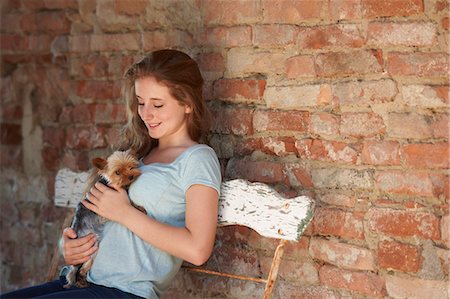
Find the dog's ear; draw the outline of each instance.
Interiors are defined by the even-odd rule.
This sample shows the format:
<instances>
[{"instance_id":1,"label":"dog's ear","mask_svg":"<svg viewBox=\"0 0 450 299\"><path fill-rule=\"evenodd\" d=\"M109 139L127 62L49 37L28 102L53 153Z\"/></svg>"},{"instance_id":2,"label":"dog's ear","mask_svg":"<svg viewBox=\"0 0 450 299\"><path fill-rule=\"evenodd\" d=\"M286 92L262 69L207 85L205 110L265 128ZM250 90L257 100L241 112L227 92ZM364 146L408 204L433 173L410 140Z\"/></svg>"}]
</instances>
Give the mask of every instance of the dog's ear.
<instances>
[{"instance_id":1,"label":"dog's ear","mask_svg":"<svg viewBox=\"0 0 450 299\"><path fill-rule=\"evenodd\" d=\"M92 160L92 164L97 168L100 170L104 169L107 164L107 160L103 158L97 157Z\"/></svg>"},{"instance_id":2,"label":"dog's ear","mask_svg":"<svg viewBox=\"0 0 450 299\"><path fill-rule=\"evenodd\" d=\"M131 148L127 150L126 153L132 155L133 157L137 157L137 150Z\"/></svg>"}]
</instances>

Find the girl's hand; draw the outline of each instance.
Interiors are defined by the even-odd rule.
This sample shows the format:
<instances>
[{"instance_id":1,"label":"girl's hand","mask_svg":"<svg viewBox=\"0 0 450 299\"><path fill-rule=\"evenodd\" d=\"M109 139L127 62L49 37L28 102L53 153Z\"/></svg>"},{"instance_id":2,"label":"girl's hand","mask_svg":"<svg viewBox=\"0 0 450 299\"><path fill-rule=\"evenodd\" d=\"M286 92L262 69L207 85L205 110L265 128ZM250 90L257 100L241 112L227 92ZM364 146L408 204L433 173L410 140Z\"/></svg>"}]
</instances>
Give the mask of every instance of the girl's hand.
<instances>
[{"instance_id":1,"label":"girl's hand","mask_svg":"<svg viewBox=\"0 0 450 299\"><path fill-rule=\"evenodd\" d=\"M71 228L66 228L63 232L63 254L66 265L77 265L86 262L90 259L92 254L96 252L98 248L95 244L96 242L96 237L94 234L90 234L84 237L78 239L75 231Z\"/></svg>"},{"instance_id":2,"label":"girl's hand","mask_svg":"<svg viewBox=\"0 0 450 299\"><path fill-rule=\"evenodd\" d=\"M112 221L118 222L120 223L124 216L124 212L131 208L132 208L128 195L125 189L117 187L111 188L101 183L97 182L90 190L87 196L89 201L83 199L82 203L85 207L99 215Z\"/></svg>"}]
</instances>

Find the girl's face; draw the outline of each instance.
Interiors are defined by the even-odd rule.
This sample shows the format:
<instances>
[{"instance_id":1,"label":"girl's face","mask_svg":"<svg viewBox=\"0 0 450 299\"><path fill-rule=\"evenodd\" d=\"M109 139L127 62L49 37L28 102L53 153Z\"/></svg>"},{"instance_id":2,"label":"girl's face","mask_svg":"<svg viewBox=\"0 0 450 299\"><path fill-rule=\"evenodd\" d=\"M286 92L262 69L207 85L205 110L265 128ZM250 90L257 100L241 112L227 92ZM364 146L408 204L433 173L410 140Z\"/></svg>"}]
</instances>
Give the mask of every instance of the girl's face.
<instances>
[{"instance_id":1,"label":"girl's face","mask_svg":"<svg viewBox=\"0 0 450 299\"><path fill-rule=\"evenodd\" d=\"M168 87L158 82L152 77L144 77L135 81L135 87L136 99L138 102L138 113L145 124L151 137L159 140L160 144L167 141L175 140L178 138L184 139L189 136L186 123L187 115L191 112L191 108L187 105L182 104L171 95Z\"/></svg>"}]
</instances>

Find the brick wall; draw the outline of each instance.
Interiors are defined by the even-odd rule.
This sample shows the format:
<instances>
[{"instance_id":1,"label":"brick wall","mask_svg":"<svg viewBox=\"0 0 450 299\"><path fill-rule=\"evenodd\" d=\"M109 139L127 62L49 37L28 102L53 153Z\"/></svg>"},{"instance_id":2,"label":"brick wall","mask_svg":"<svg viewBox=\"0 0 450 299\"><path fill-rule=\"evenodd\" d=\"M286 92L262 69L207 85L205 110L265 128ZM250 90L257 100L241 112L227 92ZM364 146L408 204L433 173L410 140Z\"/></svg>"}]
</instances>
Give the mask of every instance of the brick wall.
<instances>
[{"instance_id":1,"label":"brick wall","mask_svg":"<svg viewBox=\"0 0 450 299\"><path fill-rule=\"evenodd\" d=\"M288 197L306 193L317 201L316 215L302 241L288 244L274 298L339 298L344 297L447 298L449 268L449 194L448 105L449 3L444 0L243 0L239 1L51 0L2 0L1 5L1 196L2 261L1 274L2 291L42 281L66 211L52 206L55 172L62 167L86 171L91 157L106 154L126 115L120 96L120 78L127 66L144 52L165 47L182 49L196 58L206 79L205 94L216 118L208 139L219 155L226 178L240 177L271 184ZM207 266L266 276L275 242L260 239L249 229L219 229L216 250ZM207 297L256 298L263 292L259 285L181 272L168 298Z\"/></svg>"}]
</instances>

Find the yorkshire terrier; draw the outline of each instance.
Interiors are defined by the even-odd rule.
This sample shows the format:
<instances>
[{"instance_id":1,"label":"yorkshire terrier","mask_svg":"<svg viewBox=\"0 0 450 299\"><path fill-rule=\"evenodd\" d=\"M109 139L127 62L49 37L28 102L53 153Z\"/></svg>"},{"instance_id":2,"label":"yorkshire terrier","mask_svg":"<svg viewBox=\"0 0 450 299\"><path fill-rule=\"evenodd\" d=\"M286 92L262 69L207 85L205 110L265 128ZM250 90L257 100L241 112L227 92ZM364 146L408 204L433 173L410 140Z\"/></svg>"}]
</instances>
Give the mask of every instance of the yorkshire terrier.
<instances>
[{"instance_id":1,"label":"yorkshire terrier","mask_svg":"<svg viewBox=\"0 0 450 299\"><path fill-rule=\"evenodd\" d=\"M93 168L87 186L85 194L92 188L97 181L109 186L127 188L136 180L141 173L138 167L138 162L134 154L129 151L114 151L107 159L99 158L92 159ZM88 209L80 202L77 206L74 217L72 221L71 227L76 233L78 238L93 233L97 236L97 242L101 242L102 233L104 225L107 220ZM81 288L86 287L89 285L86 279L88 272L92 266L95 257L95 253L89 261L79 265L71 266L69 271L66 276L67 284L63 287L68 288L75 286ZM145 209L135 205L132 201L131 204L142 212L146 213ZM90 199L86 198L87 202Z\"/></svg>"}]
</instances>

